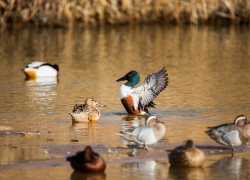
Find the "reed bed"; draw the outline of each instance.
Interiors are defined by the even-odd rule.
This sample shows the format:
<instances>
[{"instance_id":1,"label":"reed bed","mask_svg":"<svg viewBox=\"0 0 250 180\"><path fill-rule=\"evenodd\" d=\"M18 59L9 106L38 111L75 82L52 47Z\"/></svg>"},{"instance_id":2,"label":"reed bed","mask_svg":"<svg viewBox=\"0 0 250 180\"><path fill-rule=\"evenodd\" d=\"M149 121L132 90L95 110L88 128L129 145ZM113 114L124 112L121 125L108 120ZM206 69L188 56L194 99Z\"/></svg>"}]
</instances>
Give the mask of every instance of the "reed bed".
<instances>
[{"instance_id":1,"label":"reed bed","mask_svg":"<svg viewBox=\"0 0 250 180\"><path fill-rule=\"evenodd\" d=\"M117 24L131 24L157 22L165 23L186 24L205 24L209 23L216 24L226 23L243 24L249 24L250 10L250 0L0 0L0 26L15 25L54 26L64 26L68 27L76 25L87 26L94 26L108 24L116 25Z\"/></svg>"}]
</instances>

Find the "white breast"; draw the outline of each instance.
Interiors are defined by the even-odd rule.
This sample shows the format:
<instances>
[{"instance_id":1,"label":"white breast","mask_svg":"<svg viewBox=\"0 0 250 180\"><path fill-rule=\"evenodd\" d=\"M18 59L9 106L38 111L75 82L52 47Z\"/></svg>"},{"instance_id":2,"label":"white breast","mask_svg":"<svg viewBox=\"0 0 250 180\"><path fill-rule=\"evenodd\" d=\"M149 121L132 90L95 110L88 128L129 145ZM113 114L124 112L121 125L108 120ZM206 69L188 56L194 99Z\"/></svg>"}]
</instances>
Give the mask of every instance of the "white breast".
<instances>
[{"instance_id":1,"label":"white breast","mask_svg":"<svg viewBox=\"0 0 250 180\"><path fill-rule=\"evenodd\" d=\"M119 94L120 98L121 99L122 99L128 96L129 95L131 95L133 91L132 92L132 88L125 85L122 85L120 88Z\"/></svg>"},{"instance_id":2,"label":"white breast","mask_svg":"<svg viewBox=\"0 0 250 180\"><path fill-rule=\"evenodd\" d=\"M137 109L139 104L139 99L140 97L138 93L134 92L134 89L136 88L132 88L128 86L124 85L123 84L120 88L119 95L121 100L122 99L128 97L129 95L133 97L133 101L134 109Z\"/></svg>"},{"instance_id":3,"label":"white breast","mask_svg":"<svg viewBox=\"0 0 250 180\"><path fill-rule=\"evenodd\" d=\"M223 141L224 141L230 145L234 146L238 146L242 145L242 142L239 137L239 132L238 130L235 130L228 132L224 135L222 137Z\"/></svg>"},{"instance_id":4,"label":"white breast","mask_svg":"<svg viewBox=\"0 0 250 180\"><path fill-rule=\"evenodd\" d=\"M141 142L146 142L148 144L153 144L157 142L157 141L154 134L153 129L154 128L148 127L147 128L140 132L140 134L138 136L138 140L143 141Z\"/></svg>"}]
</instances>

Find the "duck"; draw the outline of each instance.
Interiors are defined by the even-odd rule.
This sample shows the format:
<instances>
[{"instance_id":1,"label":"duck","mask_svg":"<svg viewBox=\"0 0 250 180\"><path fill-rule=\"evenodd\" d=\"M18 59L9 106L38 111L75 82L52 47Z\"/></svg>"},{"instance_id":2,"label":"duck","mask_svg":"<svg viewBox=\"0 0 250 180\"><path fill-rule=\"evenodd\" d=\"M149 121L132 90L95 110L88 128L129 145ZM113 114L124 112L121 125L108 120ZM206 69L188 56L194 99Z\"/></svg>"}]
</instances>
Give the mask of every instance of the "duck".
<instances>
[{"instance_id":1,"label":"duck","mask_svg":"<svg viewBox=\"0 0 250 180\"><path fill-rule=\"evenodd\" d=\"M137 128L132 128L125 131L122 131L118 133L115 133L124 139L130 142L133 142L139 145L143 145L145 150L150 150L150 147L149 149L148 145L157 143L157 142L163 138L166 132L166 129L162 122L159 121L156 116L149 116L146 121L145 125L136 127Z\"/></svg>"},{"instance_id":2,"label":"duck","mask_svg":"<svg viewBox=\"0 0 250 180\"><path fill-rule=\"evenodd\" d=\"M22 69L25 74L27 78L31 78L48 77L58 77L59 75L59 66L56 64L53 65L49 63L45 62L41 62L35 61L37 62L32 62L32 63L27 65L26 67Z\"/></svg>"},{"instance_id":3,"label":"duck","mask_svg":"<svg viewBox=\"0 0 250 180\"><path fill-rule=\"evenodd\" d=\"M71 115L73 123L78 122L87 122L98 121L100 117L101 113L99 109L95 106L106 107L106 105L100 103L93 98L86 98L85 103L86 104L77 104L75 105L73 110L72 113L68 113Z\"/></svg>"},{"instance_id":4,"label":"duck","mask_svg":"<svg viewBox=\"0 0 250 180\"><path fill-rule=\"evenodd\" d=\"M153 99L158 96L159 93L165 89L168 84L168 75L166 72L165 67L158 71L147 76L144 81L140 86L136 87L135 86L139 83L140 79L140 78L139 74L135 71L131 71L128 73L123 77L115 81L119 82L127 80L127 82L120 87L119 94L122 103L128 114L137 115L144 115L149 114L149 109L151 108L155 108L155 103L154 105Z\"/></svg>"},{"instance_id":5,"label":"duck","mask_svg":"<svg viewBox=\"0 0 250 180\"><path fill-rule=\"evenodd\" d=\"M172 167L200 167L204 164L205 160L205 155L203 151L195 147L194 142L191 140L187 140L184 145L179 146L174 149L169 155L169 161Z\"/></svg>"},{"instance_id":6,"label":"duck","mask_svg":"<svg viewBox=\"0 0 250 180\"><path fill-rule=\"evenodd\" d=\"M106 165L105 161L99 155L99 154L93 151L91 146L86 146L84 150L85 151L77 152L76 155L68 157L67 158L66 160L69 161L72 167L75 171L86 173L92 173L101 172L105 171Z\"/></svg>"},{"instance_id":7,"label":"duck","mask_svg":"<svg viewBox=\"0 0 250 180\"><path fill-rule=\"evenodd\" d=\"M250 141L250 125L248 122L247 118L243 115L240 115L236 117L233 123L222 124L218 126L212 127L208 127L209 130L204 132L210 137L210 138L214 140L218 143L226 146L230 146L232 150L232 154L236 151L234 147L236 146L240 146Z\"/></svg>"}]
</instances>

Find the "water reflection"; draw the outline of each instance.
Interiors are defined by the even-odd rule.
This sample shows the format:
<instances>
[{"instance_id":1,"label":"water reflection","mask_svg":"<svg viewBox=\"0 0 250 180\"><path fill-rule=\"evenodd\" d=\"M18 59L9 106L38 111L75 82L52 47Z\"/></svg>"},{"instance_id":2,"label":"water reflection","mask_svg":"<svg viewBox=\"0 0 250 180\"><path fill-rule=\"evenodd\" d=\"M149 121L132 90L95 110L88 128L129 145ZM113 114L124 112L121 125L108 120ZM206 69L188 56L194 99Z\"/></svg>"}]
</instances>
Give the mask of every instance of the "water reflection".
<instances>
[{"instance_id":1,"label":"water reflection","mask_svg":"<svg viewBox=\"0 0 250 180\"><path fill-rule=\"evenodd\" d=\"M72 140L77 140L81 139L81 142L84 139L86 139L92 143L97 143L101 144L102 132L100 129L98 122L84 122L82 123L72 123L71 128L74 134L74 136Z\"/></svg>"},{"instance_id":2,"label":"water reflection","mask_svg":"<svg viewBox=\"0 0 250 180\"><path fill-rule=\"evenodd\" d=\"M190 167L189 168L185 167L171 167L170 165L169 172L169 177L172 179L183 179L190 180L188 179L197 180L204 179L203 177L205 174L205 172L203 168L201 167L192 167L194 168Z\"/></svg>"},{"instance_id":3,"label":"water reflection","mask_svg":"<svg viewBox=\"0 0 250 180\"><path fill-rule=\"evenodd\" d=\"M250 160L245 158L239 157L235 157L235 156L233 157L224 157L211 164L209 168L210 174L217 174L217 178L215 179L250 179L250 174L245 172L248 172L250 168Z\"/></svg>"},{"instance_id":4,"label":"water reflection","mask_svg":"<svg viewBox=\"0 0 250 180\"><path fill-rule=\"evenodd\" d=\"M51 105L57 94L54 88L57 84L58 82L58 78L28 78L26 79L25 80L25 84L28 89L27 94L27 95L30 99L30 100L28 104L32 107L34 106L38 106L39 109L42 110L46 107L43 106L45 106L50 109L55 109Z\"/></svg>"},{"instance_id":5,"label":"water reflection","mask_svg":"<svg viewBox=\"0 0 250 180\"><path fill-rule=\"evenodd\" d=\"M121 130L124 131L128 129L137 127L141 125L145 125L146 119L147 121L147 116L138 116L128 115L123 117L122 116L121 126Z\"/></svg>"},{"instance_id":6,"label":"water reflection","mask_svg":"<svg viewBox=\"0 0 250 180\"><path fill-rule=\"evenodd\" d=\"M126 115L128 116L124 116L121 120L122 120L121 123L121 131L127 131L128 129L135 128L142 125L145 125L146 119L147 121L147 116L140 116ZM131 143L126 140L122 138L121 137L121 142L124 144L130 144L131 146ZM135 145L136 147L139 145ZM132 144L134 144L133 142Z\"/></svg>"},{"instance_id":7,"label":"water reflection","mask_svg":"<svg viewBox=\"0 0 250 180\"><path fill-rule=\"evenodd\" d=\"M53 86L57 85L57 84L59 81L59 79L55 77L46 77L42 78L25 78L25 85L28 86Z\"/></svg>"},{"instance_id":8,"label":"water reflection","mask_svg":"<svg viewBox=\"0 0 250 180\"><path fill-rule=\"evenodd\" d=\"M106 174L104 172L92 173L83 173L74 171L71 175L70 178L70 180L102 180L106 179Z\"/></svg>"},{"instance_id":9,"label":"water reflection","mask_svg":"<svg viewBox=\"0 0 250 180\"><path fill-rule=\"evenodd\" d=\"M122 164L121 166L121 170L124 172L129 172L133 177L133 173L137 173L140 172L141 177L136 178L139 179L149 178L147 177L150 176L150 178L155 179L161 178L165 176L166 172L166 164L158 163L156 161L152 160L153 161L147 161L135 163L130 163Z\"/></svg>"}]
</instances>

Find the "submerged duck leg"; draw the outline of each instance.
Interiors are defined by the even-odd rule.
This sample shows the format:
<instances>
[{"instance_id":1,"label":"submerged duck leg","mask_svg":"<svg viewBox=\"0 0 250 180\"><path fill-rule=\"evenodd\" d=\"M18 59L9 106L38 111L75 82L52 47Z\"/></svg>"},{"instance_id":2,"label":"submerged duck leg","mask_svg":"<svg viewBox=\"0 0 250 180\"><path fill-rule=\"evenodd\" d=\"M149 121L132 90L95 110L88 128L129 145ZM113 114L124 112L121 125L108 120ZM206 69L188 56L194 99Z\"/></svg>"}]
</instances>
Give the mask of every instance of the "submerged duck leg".
<instances>
[{"instance_id":1,"label":"submerged duck leg","mask_svg":"<svg viewBox=\"0 0 250 180\"><path fill-rule=\"evenodd\" d=\"M233 146L231 144L232 152L232 157L234 157L234 154L235 150Z\"/></svg>"},{"instance_id":2,"label":"submerged duck leg","mask_svg":"<svg viewBox=\"0 0 250 180\"><path fill-rule=\"evenodd\" d=\"M232 152L233 155L235 152L239 152L239 153L244 151L240 150L236 150L235 147L234 148L231 144Z\"/></svg>"}]
</instances>

